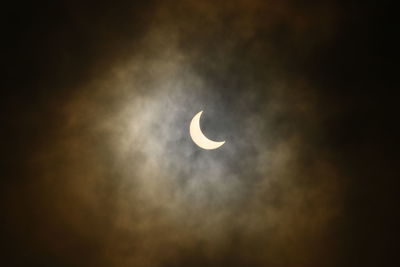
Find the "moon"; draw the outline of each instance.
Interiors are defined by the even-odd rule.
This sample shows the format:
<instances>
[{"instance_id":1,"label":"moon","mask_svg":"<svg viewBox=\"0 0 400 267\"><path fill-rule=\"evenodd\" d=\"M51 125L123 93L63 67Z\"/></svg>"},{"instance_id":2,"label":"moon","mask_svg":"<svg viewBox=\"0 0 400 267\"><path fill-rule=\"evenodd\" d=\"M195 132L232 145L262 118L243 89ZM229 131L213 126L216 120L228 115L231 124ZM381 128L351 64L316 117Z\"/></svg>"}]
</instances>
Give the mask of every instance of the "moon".
<instances>
[{"instance_id":1,"label":"moon","mask_svg":"<svg viewBox=\"0 0 400 267\"><path fill-rule=\"evenodd\" d=\"M200 118L203 112L204 111L199 111L192 119L190 125L190 135L194 143L201 148L202 148L206 150L211 150L216 149L222 146L225 142L226 141L217 142L209 139L205 136L201 130L200 125Z\"/></svg>"}]
</instances>

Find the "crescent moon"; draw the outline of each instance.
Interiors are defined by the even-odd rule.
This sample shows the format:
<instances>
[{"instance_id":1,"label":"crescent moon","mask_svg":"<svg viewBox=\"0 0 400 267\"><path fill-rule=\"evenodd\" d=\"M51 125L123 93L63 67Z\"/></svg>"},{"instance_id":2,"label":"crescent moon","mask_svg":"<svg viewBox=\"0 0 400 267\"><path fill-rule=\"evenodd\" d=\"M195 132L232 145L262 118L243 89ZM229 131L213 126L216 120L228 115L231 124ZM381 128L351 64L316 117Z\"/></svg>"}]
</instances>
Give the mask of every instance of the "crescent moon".
<instances>
[{"instance_id":1,"label":"crescent moon","mask_svg":"<svg viewBox=\"0 0 400 267\"><path fill-rule=\"evenodd\" d=\"M199 146L199 147L207 150L211 150L216 149L222 146L225 142L226 141L217 142L209 139L205 136L201 130L200 125L200 118L202 114L203 111L199 111L192 119L190 125L190 135L194 143Z\"/></svg>"}]
</instances>

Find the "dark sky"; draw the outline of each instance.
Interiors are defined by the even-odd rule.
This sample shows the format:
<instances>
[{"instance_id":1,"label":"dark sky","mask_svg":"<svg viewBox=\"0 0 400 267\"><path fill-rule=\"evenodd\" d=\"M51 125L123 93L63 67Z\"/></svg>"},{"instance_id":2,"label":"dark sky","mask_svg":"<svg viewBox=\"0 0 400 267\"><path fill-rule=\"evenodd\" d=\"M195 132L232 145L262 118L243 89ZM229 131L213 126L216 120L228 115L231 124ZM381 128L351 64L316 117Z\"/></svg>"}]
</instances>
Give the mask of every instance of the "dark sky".
<instances>
[{"instance_id":1,"label":"dark sky","mask_svg":"<svg viewBox=\"0 0 400 267\"><path fill-rule=\"evenodd\" d=\"M395 146L398 100L394 94L397 84L394 53L398 48L393 41L398 25L394 10L389 1L266 1L256 0L206 1L57 1L27 4L15 3L2 5L2 62L4 66L1 97L0 225L1 265L8 266L277 266L394 266L398 249L397 218L399 187ZM213 151L200 150L190 139L188 129L191 118L202 109L202 129L210 139L227 141L222 147Z\"/></svg>"}]
</instances>

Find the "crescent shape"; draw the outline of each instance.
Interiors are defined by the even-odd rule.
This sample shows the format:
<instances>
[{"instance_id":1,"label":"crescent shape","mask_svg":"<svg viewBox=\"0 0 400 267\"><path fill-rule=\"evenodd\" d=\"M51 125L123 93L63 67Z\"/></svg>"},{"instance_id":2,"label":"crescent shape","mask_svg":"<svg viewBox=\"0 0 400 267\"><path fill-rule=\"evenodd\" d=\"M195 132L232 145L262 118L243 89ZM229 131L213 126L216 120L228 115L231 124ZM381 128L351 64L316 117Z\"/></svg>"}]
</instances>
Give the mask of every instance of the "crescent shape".
<instances>
[{"instance_id":1,"label":"crescent shape","mask_svg":"<svg viewBox=\"0 0 400 267\"><path fill-rule=\"evenodd\" d=\"M202 114L202 110L195 115L191 121L190 126L190 135L194 143L199 146L199 147L207 150L211 150L216 149L222 146L225 142L225 141L218 142L214 141L211 140L206 137L201 130L200 125L200 118Z\"/></svg>"}]
</instances>

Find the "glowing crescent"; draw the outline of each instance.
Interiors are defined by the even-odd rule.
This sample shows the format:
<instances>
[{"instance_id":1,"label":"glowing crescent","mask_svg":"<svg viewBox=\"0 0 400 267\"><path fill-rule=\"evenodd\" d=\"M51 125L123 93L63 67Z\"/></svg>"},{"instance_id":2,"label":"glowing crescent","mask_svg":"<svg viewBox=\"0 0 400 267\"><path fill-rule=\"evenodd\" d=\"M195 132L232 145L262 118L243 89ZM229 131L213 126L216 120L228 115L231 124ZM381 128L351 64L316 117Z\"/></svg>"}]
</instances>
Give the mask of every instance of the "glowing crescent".
<instances>
[{"instance_id":1,"label":"glowing crescent","mask_svg":"<svg viewBox=\"0 0 400 267\"><path fill-rule=\"evenodd\" d=\"M217 142L211 140L206 137L202 132L200 126L200 118L202 114L203 111L201 111L195 115L191 121L190 126L190 135L194 143L200 147L207 150L217 149L225 143L225 141Z\"/></svg>"}]
</instances>

